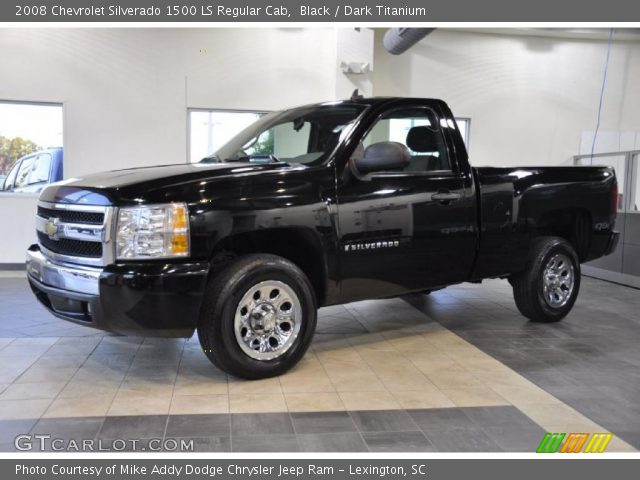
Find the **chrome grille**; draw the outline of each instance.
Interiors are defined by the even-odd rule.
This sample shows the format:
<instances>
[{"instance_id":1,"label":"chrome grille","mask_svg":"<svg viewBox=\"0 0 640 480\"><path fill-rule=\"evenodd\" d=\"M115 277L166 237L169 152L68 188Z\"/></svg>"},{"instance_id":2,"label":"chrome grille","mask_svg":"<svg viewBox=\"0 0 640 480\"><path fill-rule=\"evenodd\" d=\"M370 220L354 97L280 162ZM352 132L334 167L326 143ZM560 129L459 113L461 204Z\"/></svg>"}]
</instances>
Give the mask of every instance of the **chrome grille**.
<instances>
[{"instance_id":1,"label":"chrome grille","mask_svg":"<svg viewBox=\"0 0 640 480\"><path fill-rule=\"evenodd\" d=\"M39 244L43 253L54 261L95 266L103 266L113 262L113 245L111 241L111 234L113 213L115 209L111 207L93 206L70 204L59 204L44 202L39 202L36 220L36 227Z\"/></svg>"},{"instance_id":2,"label":"chrome grille","mask_svg":"<svg viewBox=\"0 0 640 480\"><path fill-rule=\"evenodd\" d=\"M46 219L53 218L58 218L61 222L70 223L83 223L99 225L103 224L104 220L104 213L96 212L75 211L65 210L56 210L39 206L38 207L38 216Z\"/></svg>"},{"instance_id":3,"label":"chrome grille","mask_svg":"<svg viewBox=\"0 0 640 480\"><path fill-rule=\"evenodd\" d=\"M57 240L52 239L42 232L37 232L39 244L54 253L70 256L98 258L102 258L102 243L76 240L61 238Z\"/></svg>"}]
</instances>

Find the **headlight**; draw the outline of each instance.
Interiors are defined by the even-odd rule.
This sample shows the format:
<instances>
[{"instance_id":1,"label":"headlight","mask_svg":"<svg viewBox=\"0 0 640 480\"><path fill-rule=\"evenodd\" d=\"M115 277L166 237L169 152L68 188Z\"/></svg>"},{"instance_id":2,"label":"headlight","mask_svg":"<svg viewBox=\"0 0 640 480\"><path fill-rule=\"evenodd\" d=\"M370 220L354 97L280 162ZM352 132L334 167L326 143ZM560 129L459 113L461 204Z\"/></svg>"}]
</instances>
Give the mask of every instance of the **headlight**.
<instances>
[{"instance_id":1,"label":"headlight","mask_svg":"<svg viewBox=\"0 0 640 480\"><path fill-rule=\"evenodd\" d=\"M118 214L116 241L116 258L121 259L146 259L188 256L190 248L189 241L189 223L187 205L180 203L165 204L120 208Z\"/></svg>"}]
</instances>

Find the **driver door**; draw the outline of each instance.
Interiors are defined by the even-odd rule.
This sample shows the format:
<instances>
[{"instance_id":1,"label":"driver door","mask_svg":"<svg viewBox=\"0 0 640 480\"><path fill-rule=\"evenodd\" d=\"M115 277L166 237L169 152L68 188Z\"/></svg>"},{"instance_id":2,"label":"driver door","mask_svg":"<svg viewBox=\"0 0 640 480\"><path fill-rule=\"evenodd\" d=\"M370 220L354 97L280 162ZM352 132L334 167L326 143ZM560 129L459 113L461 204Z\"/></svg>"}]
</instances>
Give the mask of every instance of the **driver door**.
<instances>
[{"instance_id":1,"label":"driver door","mask_svg":"<svg viewBox=\"0 0 640 480\"><path fill-rule=\"evenodd\" d=\"M413 291L418 291L462 281L467 278L472 265L475 243L475 213L473 193L451 158L446 138L435 110L426 105L422 107L395 108L379 116L361 140L360 150L367 154L367 147L380 142L398 142L408 149L411 161L401 169L375 171L363 177L340 181L337 188L338 208L341 294L344 301L378 297L386 297Z\"/></svg>"}]
</instances>

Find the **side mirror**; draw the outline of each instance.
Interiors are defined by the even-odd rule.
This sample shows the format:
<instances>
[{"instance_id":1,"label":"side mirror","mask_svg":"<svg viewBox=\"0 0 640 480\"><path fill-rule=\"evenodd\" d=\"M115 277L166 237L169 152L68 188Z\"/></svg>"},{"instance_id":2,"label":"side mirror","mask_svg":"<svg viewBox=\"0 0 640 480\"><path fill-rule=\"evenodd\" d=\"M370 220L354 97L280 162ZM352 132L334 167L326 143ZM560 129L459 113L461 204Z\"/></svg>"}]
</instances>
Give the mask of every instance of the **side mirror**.
<instances>
[{"instance_id":1,"label":"side mirror","mask_svg":"<svg viewBox=\"0 0 640 480\"><path fill-rule=\"evenodd\" d=\"M361 157L352 157L352 166L355 167L357 177L380 171L397 170L401 170L409 165L411 158L410 154L406 146L400 143L388 141L373 144L366 148Z\"/></svg>"}]
</instances>

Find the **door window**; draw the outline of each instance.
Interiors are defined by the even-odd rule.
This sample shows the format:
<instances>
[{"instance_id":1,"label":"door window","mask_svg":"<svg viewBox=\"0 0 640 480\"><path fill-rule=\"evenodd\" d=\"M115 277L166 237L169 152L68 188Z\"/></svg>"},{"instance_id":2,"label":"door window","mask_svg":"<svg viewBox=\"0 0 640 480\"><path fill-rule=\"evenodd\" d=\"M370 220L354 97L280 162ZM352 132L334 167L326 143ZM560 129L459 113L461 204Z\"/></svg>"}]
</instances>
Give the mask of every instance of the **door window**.
<instances>
[{"instance_id":1,"label":"door window","mask_svg":"<svg viewBox=\"0 0 640 480\"><path fill-rule=\"evenodd\" d=\"M420 109L414 108L410 109L401 109L390 112L381 117L369 131L362 142L365 149L375 143L392 141L404 145L410 153L411 159L409 165L402 171L418 173L422 172L451 171L451 167L444 140L437 117L431 109L424 108Z\"/></svg>"}]
</instances>

